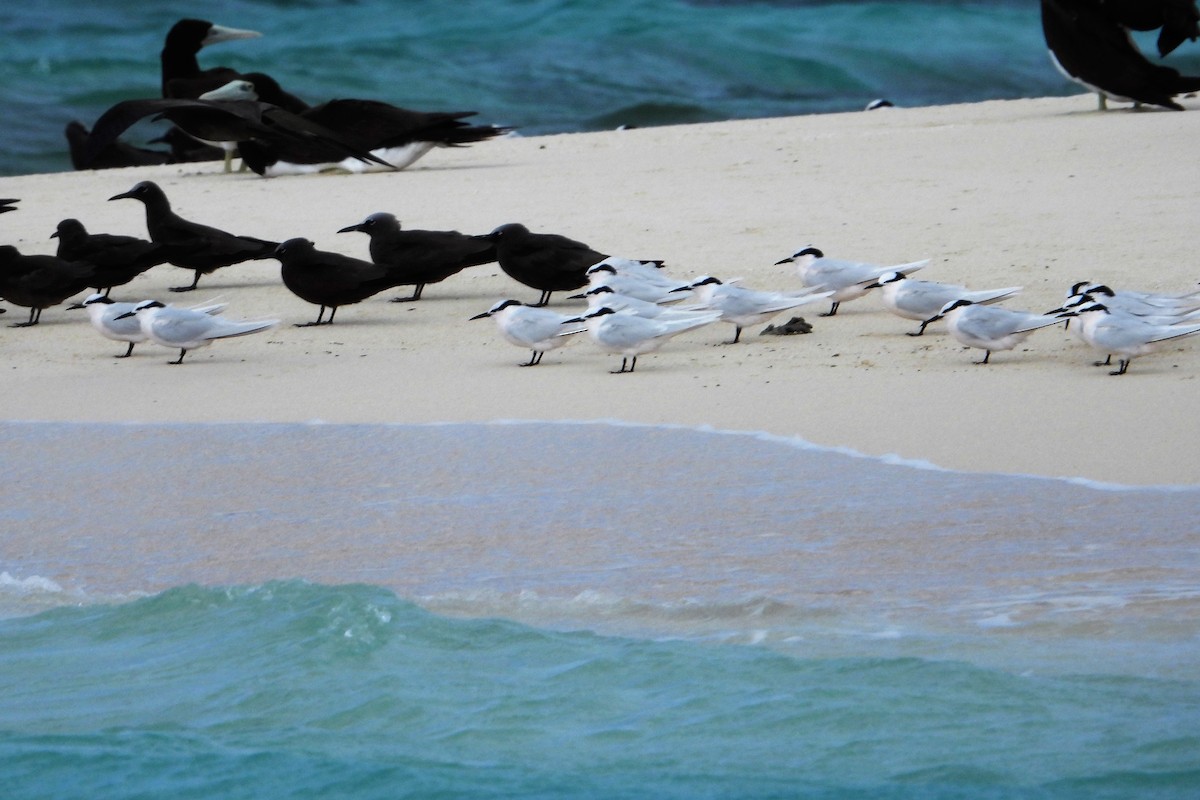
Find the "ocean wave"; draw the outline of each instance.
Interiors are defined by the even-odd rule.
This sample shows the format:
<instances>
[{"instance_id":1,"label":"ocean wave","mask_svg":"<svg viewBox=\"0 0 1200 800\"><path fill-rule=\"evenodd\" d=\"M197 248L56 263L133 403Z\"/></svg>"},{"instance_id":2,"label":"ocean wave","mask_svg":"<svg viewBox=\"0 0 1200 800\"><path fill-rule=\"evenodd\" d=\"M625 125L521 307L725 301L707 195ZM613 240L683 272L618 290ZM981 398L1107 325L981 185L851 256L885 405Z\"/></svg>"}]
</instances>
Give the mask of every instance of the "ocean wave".
<instances>
[{"instance_id":1,"label":"ocean wave","mask_svg":"<svg viewBox=\"0 0 1200 800\"><path fill-rule=\"evenodd\" d=\"M162 796L247 798L267 795L364 797L493 796L770 798L798 791L822 797L952 798L965 796L1091 798L1112 779L1135 797L1167 787L1178 796L1195 792L1194 753L1199 715L1195 681L1091 676L1021 676L955 661L902 657L810 658L754 648L564 632L487 619L460 620L432 614L378 587L285 581L233 587L182 587L121 605L58 610L0 624L0 714L0 781L16 799L72 795L79 785L108 797Z\"/></svg>"}]
</instances>

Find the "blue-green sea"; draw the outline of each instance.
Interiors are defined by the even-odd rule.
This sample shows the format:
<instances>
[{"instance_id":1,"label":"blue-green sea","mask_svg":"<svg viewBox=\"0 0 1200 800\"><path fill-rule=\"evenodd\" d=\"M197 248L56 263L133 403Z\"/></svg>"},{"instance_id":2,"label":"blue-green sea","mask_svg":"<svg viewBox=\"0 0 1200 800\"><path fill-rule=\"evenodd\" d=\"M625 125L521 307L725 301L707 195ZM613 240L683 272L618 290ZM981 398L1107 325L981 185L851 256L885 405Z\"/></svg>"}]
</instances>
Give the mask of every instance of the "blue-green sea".
<instances>
[{"instance_id":1,"label":"blue-green sea","mask_svg":"<svg viewBox=\"0 0 1200 800\"><path fill-rule=\"evenodd\" d=\"M158 96L160 51L166 31L179 18L194 17L262 33L262 38L218 44L200 52L201 67L220 65L272 74L289 90L312 104L336 97L372 98L419 110L478 111L480 122L512 126L524 135L858 110L878 97L909 106L1079 93L1081 89L1062 78L1047 58L1037 4L1029 0L613 0L461 0L214 0L208 3L46 0L0 5L5 58L0 59L0 105L4 110L0 141L0 175L70 170L63 128L73 119L90 126L108 106L123 99ZM1182 71L1200 72L1200 46L1188 43L1166 61ZM147 124L130 133L132 143L143 145L166 128Z\"/></svg>"},{"instance_id":2,"label":"blue-green sea","mask_svg":"<svg viewBox=\"0 0 1200 800\"><path fill-rule=\"evenodd\" d=\"M11 798L1080 798L1185 798L1200 794L1200 488L1132 488L1066 480L950 472L926 464L864 457L761 434L598 422L415 425L239 424L199 425L0 423L0 785Z\"/></svg>"}]
</instances>

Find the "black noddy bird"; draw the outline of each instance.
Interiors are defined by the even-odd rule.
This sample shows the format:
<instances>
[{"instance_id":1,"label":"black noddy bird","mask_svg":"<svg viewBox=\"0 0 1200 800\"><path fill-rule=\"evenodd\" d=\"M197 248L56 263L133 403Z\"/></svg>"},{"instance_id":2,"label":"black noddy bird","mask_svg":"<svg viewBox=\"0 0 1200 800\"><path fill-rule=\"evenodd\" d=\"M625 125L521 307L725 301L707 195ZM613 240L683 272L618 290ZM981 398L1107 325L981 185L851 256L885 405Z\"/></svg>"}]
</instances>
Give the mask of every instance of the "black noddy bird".
<instances>
[{"instance_id":1,"label":"black noddy bird","mask_svg":"<svg viewBox=\"0 0 1200 800\"><path fill-rule=\"evenodd\" d=\"M144 204L147 228L151 240L166 247L169 263L182 268L194 270L194 281L188 286L171 288L173 292L189 291L195 289L202 274L210 273L217 269L248 261L272 258L278 243L253 237L235 235L219 229L187 220L174 213L165 194L159 186L151 181L141 181L128 191L111 197L109 201L126 198L136 199Z\"/></svg>"},{"instance_id":2,"label":"black noddy bird","mask_svg":"<svg viewBox=\"0 0 1200 800\"><path fill-rule=\"evenodd\" d=\"M496 249L497 260L502 270L519 283L541 291L541 295L535 307L546 306L553 292L577 289L587 284L586 270L608 257L583 243L558 234L533 233L525 225L509 222L478 238L493 243Z\"/></svg>"},{"instance_id":3,"label":"black noddy bird","mask_svg":"<svg viewBox=\"0 0 1200 800\"><path fill-rule=\"evenodd\" d=\"M411 285L415 287L412 295L404 298L394 298L393 302L420 301L425 285L442 281L469 267L495 262L497 257L494 245L458 231L426 230L404 230L396 216L386 212L378 212L370 215L360 223L342 228L338 232L364 232L370 237L369 251L373 262L387 267L398 279L397 285Z\"/></svg>"},{"instance_id":4,"label":"black noddy bird","mask_svg":"<svg viewBox=\"0 0 1200 800\"><path fill-rule=\"evenodd\" d=\"M157 265L168 263L169 255L168 249L162 244L131 236L103 233L91 234L78 219L67 218L60 221L51 237L58 239L57 256L65 260L90 263L95 269L93 288L103 292L106 298L113 287L125 285L144 272Z\"/></svg>"},{"instance_id":5,"label":"black noddy bird","mask_svg":"<svg viewBox=\"0 0 1200 800\"><path fill-rule=\"evenodd\" d=\"M2 245L0 249L0 297L13 304L31 309L28 321L14 324L10 327L28 327L39 324L42 310L59 304L74 295L92 286L94 269L90 264L67 261L56 256L22 254L13 245Z\"/></svg>"},{"instance_id":6,"label":"black noddy bird","mask_svg":"<svg viewBox=\"0 0 1200 800\"><path fill-rule=\"evenodd\" d=\"M385 266L337 253L317 250L312 241L302 238L292 238L280 244L274 252L274 257L281 262L281 275L284 285L299 298L320 307L318 318L314 321L296 324L297 328L332 324L337 310L340 306L354 304L400 284L401 280ZM327 307L330 312L327 321L324 316Z\"/></svg>"},{"instance_id":7,"label":"black noddy bird","mask_svg":"<svg viewBox=\"0 0 1200 800\"><path fill-rule=\"evenodd\" d=\"M1066 77L1097 93L1101 110L1106 108L1106 99L1158 106L1174 110L1184 110L1173 97L1200 89L1200 77L1181 75L1177 70L1151 63L1135 46L1126 27L1118 21L1096 0L1040 0L1044 36L1053 62Z\"/></svg>"}]
</instances>

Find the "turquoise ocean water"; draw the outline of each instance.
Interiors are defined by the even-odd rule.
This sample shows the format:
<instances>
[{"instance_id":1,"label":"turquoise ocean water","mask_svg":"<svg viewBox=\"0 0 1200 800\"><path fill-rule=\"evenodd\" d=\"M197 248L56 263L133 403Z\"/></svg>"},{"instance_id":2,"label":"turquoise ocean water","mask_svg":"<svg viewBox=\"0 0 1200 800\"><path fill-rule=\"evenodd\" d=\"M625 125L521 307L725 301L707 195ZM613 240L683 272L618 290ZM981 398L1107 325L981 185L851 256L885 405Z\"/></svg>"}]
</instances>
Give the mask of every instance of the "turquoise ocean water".
<instances>
[{"instance_id":1,"label":"turquoise ocean water","mask_svg":"<svg viewBox=\"0 0 1200 800\"><path fill-rule=\"evenodd\" d=\"M7 797L699 798L1183 798L1200 793L1200 554L1195 487L1127 488L1078 481L957 473L891 459L867 458L766 435L597 422L436 425L129 425L4 423L0 430L0 782Z\"/></svg>"},{"instance_id":2,"label":"turquoise ocean water","mask_svg":"<svg viewBox=\"0 0 1200 800\"><path fill-rule=\"evenodd\" d=\"M112 102L158 94L158 55L166 30L179 18L191 16L264 33L261 39L220 44L201 52L201 66L223 65L272 73L290 90L313 103L334 97L370 97L421 110L478 110L482 122L511 125L528 134L855 110L879 96L909 106L1074 93L1080 90L1060 77L1046 57L1036 2L1025 0L831 2L827 0L610 0L466 0L450 3L427 0L217 0L209 3L48 0L36 3L5 3L0 10L5 55L0 61L0 97L5 119L0 136L0 175L70 169L62 129L73 118L90 125ZM1200 73L1200 48L1186 44L1168 63ZM149 124L131 135L139 143L163 131Z\"/></svg>"}]
</instances>

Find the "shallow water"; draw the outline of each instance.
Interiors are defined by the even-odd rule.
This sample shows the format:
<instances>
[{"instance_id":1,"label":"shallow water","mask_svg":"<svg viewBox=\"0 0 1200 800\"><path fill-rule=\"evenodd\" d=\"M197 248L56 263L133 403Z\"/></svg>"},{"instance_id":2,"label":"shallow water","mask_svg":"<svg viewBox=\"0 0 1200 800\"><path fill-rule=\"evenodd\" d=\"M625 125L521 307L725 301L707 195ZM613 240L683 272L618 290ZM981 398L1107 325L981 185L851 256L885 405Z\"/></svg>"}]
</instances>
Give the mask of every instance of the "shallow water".
<instances>
[{"instance_id":1,"label":"shallow water","mask_svg":"<svg viewBox=\"0 0 1200 800\"><path fill-rule=\"evenodd\" d=\"M1196 488L1133 489L1027 477L953 473L924 465L862 457L765 435L602 423L516 423L424 425L147 425L5 423L0 486L0 687L0 781L19 797L88 796L609 797L1180 797L1200 789L1196 508Z\"/></svg>"}]
</instances>

